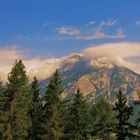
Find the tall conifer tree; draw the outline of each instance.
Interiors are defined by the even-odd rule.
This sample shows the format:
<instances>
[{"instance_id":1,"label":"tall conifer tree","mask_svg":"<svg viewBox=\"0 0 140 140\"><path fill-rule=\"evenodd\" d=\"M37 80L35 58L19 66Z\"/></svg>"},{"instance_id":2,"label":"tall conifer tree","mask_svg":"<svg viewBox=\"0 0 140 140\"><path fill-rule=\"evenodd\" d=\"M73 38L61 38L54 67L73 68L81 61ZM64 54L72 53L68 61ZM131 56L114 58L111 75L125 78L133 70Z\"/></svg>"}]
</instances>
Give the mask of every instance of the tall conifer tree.
<instances>
[{"instance_id":1,"label":"tall conifer tree","mask_svg":"<svg viewBox=\"0 0 140 140\"><path fill-rule=\"evenodd\" d=\"M61 94L63 91L61 76L59 71L57 70L56 70L53 75L47 87L47 89L45 95L45 104L43 108L44 114L43 112L42 120L43 118L42 123L43 121L42 125L44 128L44 136L41 138L44 140L58 140L60 139L62 135L61 120Z\"/></svg>"},{"instance_id":2,"label":"tall conifer tree","mask_svg":"<svg viewBox=\"0 0 140 140\"><path fill-rule=\"evenodd\" d=\"M91 131L91 127L90 123L91 119L90 113L87 102L86 101L80 92L79 88L78 87L77 94L76 92L75 97L73 101L69 106L68 108L68 112L65 128L65 134L67 135L66 139L71 140L86 140L89 132Z\"/></svg>"},{"instance_id":3,"label":"tall conifer tree","mask_svg":"<svg viewBox=\"0 0 140 140\"><path fill-rule=\"evenodd\" d=\"M31 140L40 140L41 134L40 119L42 111L42 103L40 95L40 88L39 83L36 77L34 77L34 79L32 83L31 84L32 101L30 111L29 113L32 121L32 125L30 133L30 136Z\"/></svg>"},{"instance_id":4,"label":"tall conifer tree","mask_svg":"<svg viewBox=\"0 0 140 140\"><path fill-rule=\"evenodd\" d=\"M14 65L11 71L8 76L7 90L8 100L8 105L7 107L9 108L8 112L9 116L9 120L8 125L9 123L9 129L11 137L12 140L23 140L27 139L28 133L31 123L30 124L30 119L28 116L29 106L31 97L29 92L28 77L26 74L25 66L23 65L22 60L16 60Z\"/></svg>"},{"instance_id":5,"label":"tall conifer tree","mask_svg":"<svg viewBox=\"0 0 140 140\"><path fill-rule=\"evenodd\" d=\"M130 136L132 135L130 131L131 125L129 122L130 117L133 113L133 108L128 106L126 103L127 103L127 98L123 95L121 90L120 89L117 95L117 100L113 109L115 111L116 117L115 115L116 121L115 131L117 139L118 140L124 140Z\"/></svg>"},{"instance_id":6,"label":"tall conifer tree","mask_svg":"<svg viewBox=\"0 0 140 140\"><path fill-rule=\"evenodd\" d=\"M112 140L111 132L113 128L114 122L113 116L112 113L112 106L104 97L100 97L96 103L95 101L95 105L94 103L91 110L92 119L93 131L93 135L95 135L101 139L104 140Z\"/></svg>"}]
</instances>

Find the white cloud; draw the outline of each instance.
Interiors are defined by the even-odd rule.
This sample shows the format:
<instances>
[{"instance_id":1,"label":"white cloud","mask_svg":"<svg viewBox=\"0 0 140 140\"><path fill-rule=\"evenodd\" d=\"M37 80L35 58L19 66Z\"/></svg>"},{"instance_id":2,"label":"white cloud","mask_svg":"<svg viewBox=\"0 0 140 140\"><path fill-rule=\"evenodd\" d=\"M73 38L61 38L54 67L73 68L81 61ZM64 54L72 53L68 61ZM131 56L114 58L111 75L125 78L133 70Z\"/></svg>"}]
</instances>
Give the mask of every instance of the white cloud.
<instances>
[{"instance_id":1,"label":"white cloud","mask_svg":"<svg viewBox=\"0 0 140 140\"><path fill-rule=\"evenodd\" d=\"M61 63L61 59L57 58L46 59L34 58L30 60L25 60L23 61L26 66L27 70L27 72L30 76L31 80L34 76L38 76L37 77L39 80L44 79L51 75L56 69L60 67Z\"/></svg>"},{"instance_id":2,"label":"white cloud","mask_svg":"<svg viewBox=\"0 0 140 140\"><path fill-rule=\"evenodd\" d=\"M91 21L87 24L79 28L67 27L64 26L57 28L57 32L60 34L66 35L67 36L62 36L62 39L71 39L88 40L105 39L120 39L125 37L123 29L120 28L115 31L113 32L115 33L108 33L107 35L106 31L107 29L107 33L108 32L110 28L108 27L113 26L117 23L117 20L107 20L105 21L101 21L98 25L95 21ZM106 28L107 27L109 28Z\"/></svg>"},{"instance_id":3,"label":"white cloud","mask_svg":"<svg viewBox=\"0 0 140 140\"><path fill-rule=\"evenodd\" d=\"M83 35L75 37L75 39L91 40L100 39L120 39L125 37L125 35L124 35L122 30L118 30L117 33L113 34L106 34L103 32L101 31L103 30L97 29L96 30L95 34L85 35Z\"/></svg>"},{"instance_id":4,"label":"white cloud","mask_svg":"<svg viewBox=\"0 0 140 140\"><path fill-rule=\"evenodd\" d=\"M31 80L34 76L38 76L36 77L40 80L47 78L52 75L55 70L59 68L61 68L62 65L68 63L71 65L72 64L76 63L78 60L76 56L75 58L75 55L79 55L81 54L73 53L75 54L71 54L71 55L59 58L53 58L47 59L49 58L45 59L35 58L29 60L25 60L23 61L25 64L27 69L28 75L29 73Z\"/></svg>"},{"instance_id":5,"label":"white cloud","mask_svg":"<svg viewBox=\"0 0 140 140\"><path fill-rule=\"evenodd\" d=\"M86 28L90 26L95 26L96 25L96 21L94 20L89 21L86 25L85 23L84 27Z\"/></svg>"},{"instance_id":6,"label":"white cloud","mask_svg":"<svg viewBox=\"0 0 140 140\"><path fill-rule=\"evenodd\" d=\"M69 27L65 27L64 26L57 28L58 33L68 35L79 35L80 34L80 30L73 28Z\"/></svg>"},{"instance_id":7,"label":"white cloud","mask_svg":"<svg viewBox=\"0 0 140 140\"><path fill-rule=\"evenodd\" d=\"M64 64L69 64L68 67L70 67L78 61L80 61L81 56L84 59L93 66L105 66L103 65L111 66L115 64L115 65L124 66L129 68L134 71L138 73L140 73L140 43L124 42L120 42L122 43L109 43L97 45L95 45L83 50L80 54L75 54L75 53L68 56L57 58L53 58L47 59L49 58L44 59L38 58L27 59L25 51L19 51L16 46L9 46L0 49L0 75L3 80L6 81L7 77L7 75L10 71L15 60L16 59L22 58L24 63L26 67L27 72L31 79L35 76L40 80L49 77L57 68L61 68Z\"/></svg>"},{"instance_id":8,"label":"white cloud","mask_svg":"<svg viewBox=\"0 0 140 140\"><path fill-rule=\"evenodd\" d=\"M92 23L92 25L96 23L97 22L93 20L89 22L88 25L91 25Z\"/></svg>"},{"instance_id":9,"label":"white cloud","mask_svg":"<svg viewBox=\"0 0 140 140\"><path fill-rule=\"evenodd\" d=\"M44 79L50 76L56 69L61 67L64 63L68 63L72 62L73 63L77 62L77 59L72 56L76 54L73 54L65 57L57 58L48 58L44 59L38 58L27 59L26 56L26 50L24 51L19 51L17 46L5 46L2 48L0 48L0 79L3 79L1 80L5 81L7 80L7 76L9 72L10 72L15 60L18 59L22 59L26 67L27 73L30 77L31 80L35 75L40 80Z\"/></svg>"},{"instance_id":10,"label":"white cloud","mask_svg":"<svg viewBox=\"0 0 140 140\"><path fill-rule=\"evenodd\" d=\"M95 57L106 56L110 57L115 56L119 56L123 58L130 57L139 56L140 54L140 43L123 42L122 42L120 43L108 43L96 45L88 48L84 50L83 49L83 53L87 55L88 56L93 56L95 59Z\"/></svg>"},{"instance_id":11,"label":"white cloud","mask_svg":"<svg viewBox=\"0 0 140 140\"><path fill-rule=\"evenodd\" d=\"M117 23L117 19L115 20L114 20L108 19L110 20L102 21L101 20L100 26L112 26L116 24Z\"/></svg>"},{"instance_id":12,"label":"white cloud","mask_svg":"<svg viewBox=\"0 0 140 140\"><path fill-rule=\"evenodd\" d=\"M16 58L17 59L21 58L24 54L21 50L20 52L15 45L11 45L13 46L5 46L1 48L0 49L0 76L2 80L3 78L4 82L7 78L7 74L8 74L10 69L12 65Z\"/></svg>"},{"instance_id":13,"label":"white cloud","mask_svg":"<svg viewBox=\"0 0 140 140\"><path fill-rule=\"evenodd\" d=\"M42 79L49 76L54 72L56 68L59 68L61 60L61 59L54 58L50 59L41 59L39 58L25 59L26 57L26 53L25 55L24 51L19 51L16 46L8 46L5 48L0 48L0 78L4 81L6 81L7 77L7 75L10 71L15 60L18 59L22 59L26 67L27 72L31 79L35 76L39 77L38 78L38 79Z\"/></svg>"},{"instance_id":14,"label":"white cloud","mask_svg":"<svg viewBox=\"0 0 140 140\"><path fill-rule=\"evenodd\" d=\"M91 60L91 62L97 58L104 58L99 60L101 61L110 62L116 64L116 65L125 66L129 68L138 73L140 73L140 43L122 42L124 43L114 43L102 44L93 46L86 49L82 52L86 58L86 59ZM136 60L138 61L133 61L134 58L138 59Z\"/></svg>"}]
</instances>

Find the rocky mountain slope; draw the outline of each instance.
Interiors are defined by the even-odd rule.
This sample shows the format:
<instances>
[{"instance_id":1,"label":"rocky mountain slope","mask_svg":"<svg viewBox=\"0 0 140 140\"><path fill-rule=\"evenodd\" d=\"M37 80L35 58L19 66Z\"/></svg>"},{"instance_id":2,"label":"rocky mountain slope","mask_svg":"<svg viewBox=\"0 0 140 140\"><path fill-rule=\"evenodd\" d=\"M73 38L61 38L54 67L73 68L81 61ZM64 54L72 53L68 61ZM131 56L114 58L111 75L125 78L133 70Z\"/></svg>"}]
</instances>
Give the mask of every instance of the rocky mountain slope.
<instances>
[{"instance_id":1,"label":"rocky mountain slope","mask_svg":"<svg viewBox=\"0 0 140 140\"><path fill-rule=\"evenodd\" d=\"M61 69L63 80L63 84L65 88L66 89L64 94L63 95L64 98L72 98L77 88L79 87L81 91L86 98L91 101L93 101L102 95L103 95L112 102L114 102L116 95L116 94L120 88L122 89L123 93L127 96L128 100L133 100L137 99L137 92L140 88L140 75L136 73L125 67L115 65L104 58L99 58L95 59L92 61L88 61L80 55L76 54L74 54L68 59L71 61L67 61L62 65ZM41 82L43 88L46 84L48 80L45 80Z\"/></svg>"}]
</instances>

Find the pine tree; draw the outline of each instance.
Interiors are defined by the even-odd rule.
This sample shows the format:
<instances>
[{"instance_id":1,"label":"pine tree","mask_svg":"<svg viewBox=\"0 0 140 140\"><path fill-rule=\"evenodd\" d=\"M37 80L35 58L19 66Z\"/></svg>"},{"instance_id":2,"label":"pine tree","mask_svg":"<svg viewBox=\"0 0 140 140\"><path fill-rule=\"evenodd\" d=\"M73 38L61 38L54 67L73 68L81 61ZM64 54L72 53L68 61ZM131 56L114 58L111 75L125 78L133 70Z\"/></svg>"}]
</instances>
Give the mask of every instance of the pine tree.
<instances>
[{"instance_id":1,"label":"pine tree","mask_svg":"<svg viewBox=\"0 0 140 140\"><path fill-rule=\"evenodd\" d=\"M6 108L7 98L5 93L5 89L2 83L2 81L0 81L0 136L1 140L7 139L7 140L10 138L6 135L8 135L8 127L7 123L8 119L7 117Z\"/></svg>"},{"instance_id":2,"label":"pine tree","mask_svg":"<svg viewBox=\"0 0 140 140\"><path fill-rule=\"evenodd\" d=\"M126 106L127 101L126 97L123 95L121 90L120 89L117 95L117 100L113 109L115 111L116 117L115 115L116 120L115 131L117 139L118 140L124 140L130 136L132 135L130 131L131 125L129 122L130 117L133 113L133 108L128 106L127 104Z\"/></svg>"},{"instance_id":3,"label":"pine tree","mask_svg":"<svg viewBox=\"0 0 140 140\"><path fill-rule=\"evenodd\" d=\"M31 140L40 140L41 131L40 124L40 120L42 108L42 103L40 95L40 87L38 81L36 77L34 77L34 79L32 83L31 84L32 101L30 111L29 113L32 121L32 125L30 133L30 136Z\"/></svg>"},{"instance_id":4,"label":"pine tree","mask_svg":"<svg viewBox=\"0 0 140 140\"><path fill-rule=\"evenodd\" d=\"M8 121L9 127L9 135L11 135L11 139L14 140L23 140L27 139L28 133L31 123L30 124L30 119L28 115L30 101L30 97L31 97L29 92L28 77L26 74L25 66L23 65L22 60L16 60L14 65L11 71L8 76L7 90L8 100L7 106L9 110L8 109L9 123Z\"/></svg>"},{"instance_id":5,"label":"pine tree","mask_svg":"<svg viewBox=\"0 0 140 140\"><path fill-rule=\"evenodd\" d=\"M73 101L69 106L68 108L68 112L66 120L65 131L66 138L64 139L71 140L86 140L90 131L90 124L91 118L90 113L87 102L86 101L83 97L81 93L80 92L79 88L78 87L77 94L76 92L75 97Z\"/></svg>"},{"instance_id":6,"label":"pine tree","mask_svg":"<svg viewBox=\"0 0 140 140\"><path fill-rule=\"evenodd\" d=\"M60 139L62 135L61 122L62 122L61 117L61 94L63 91L61 76L59 71L57 70L56 70L51 79L47 87L47 89L45 95L45 104L43 108L44 114L43 112L42 119L42 125L44 128L43 133L44 131L44 135L42 137L43 140L58 140Z\"/></svg>"},{"instance_id":7,"label":"pine tree","mask_svg":"<svg viewBox=\"0 0 140 140\"><path fill-rule=\"evenodd\" d=\"M112 106L104 97L100 97L95 103L96 104L93 104L91 111L92 119L93 131L93 135L95 135L101 139L104 140L111 140L113 139L111 135L111 131L112 131L114 123L114 119L112 113Z\"/></svg>"}]
</instances>

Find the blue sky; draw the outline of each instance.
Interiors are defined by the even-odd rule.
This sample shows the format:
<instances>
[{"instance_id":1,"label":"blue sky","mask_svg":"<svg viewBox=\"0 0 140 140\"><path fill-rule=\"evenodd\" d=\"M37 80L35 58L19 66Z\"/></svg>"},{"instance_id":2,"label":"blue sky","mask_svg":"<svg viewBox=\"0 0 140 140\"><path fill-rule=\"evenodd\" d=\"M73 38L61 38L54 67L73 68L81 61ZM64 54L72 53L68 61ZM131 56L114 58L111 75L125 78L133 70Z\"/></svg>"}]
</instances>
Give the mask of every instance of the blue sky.
<instances>
[{"instance_id":1,"label":"blue sky","mask_svg":"<svg viewBox=\"0 0 140 140\"><path fill-rule=\"evenodd\" d=\"M85 48L89 46L98 44L103 43L124 42L140 42L140 1L138 0L0 0L0 47L2 48L14 45L18 47L18 49L25 50L30 50L32 56L49 57L57 57L67 55L73 52L78 52Z\"/></svg>"}]
</instances>

